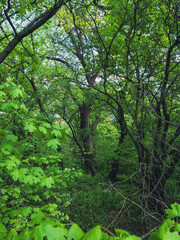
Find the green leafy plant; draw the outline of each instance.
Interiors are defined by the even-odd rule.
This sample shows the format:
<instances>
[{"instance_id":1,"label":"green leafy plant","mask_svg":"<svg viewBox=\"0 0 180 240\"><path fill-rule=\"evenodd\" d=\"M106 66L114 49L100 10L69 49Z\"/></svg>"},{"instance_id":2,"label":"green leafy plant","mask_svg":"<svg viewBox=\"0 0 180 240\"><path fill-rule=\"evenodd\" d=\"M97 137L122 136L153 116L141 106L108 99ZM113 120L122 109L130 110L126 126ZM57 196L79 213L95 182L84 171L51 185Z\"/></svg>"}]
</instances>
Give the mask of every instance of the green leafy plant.
<instances>
[{"instance_id":1,"label":"green leafy plant","mask_svg":"<svg viewBox=\"0 0 180 240\"><path fill-rule=\"evenodd\" d=\"M6 237L7 230L5 226L0 222L0 233L1 239L10 240L46 240L44 239L51 240L91 240L119 240L117 239L124 240L140 240L140 238L136 236L131 234L124 230L118 229L115 230L116 236L108 231L110 235L102 231L102 229L99 225L91 229L85 234L80 227L76 223L72 223L70 229L67 225L56 222L49 219L41 220L44 219L44 215L40 215L29 225L34 227L32 228L27 228L23 231L19 232L14 229L11 229ZM170 219L166 219L158 229L150 235L149 240L179 240L180 228L179 217L180 219L180 205L176 203L171 205L172 209L167 209L166 211L168 218L175 218L176 221ZM38 224L40 220L42 223ZM104 227L103 230L107 230Z\"/></svg>"},{"instance_id":2,"label":"green leafy plant","mask_svg":"<svg viewBox=\"0 0 180 240\"><path fill-rule=\"evenodd\" d=\"M170 205L172 209L167 209L165 210L168 218L170 218L170 219L166 219L158 229L153 233L151 235L149 239L150 240L178 240L180 237L180 204L176 203ZM172 219L176 219L174 220L170 220Z\"/></svg>"}]
</instances>

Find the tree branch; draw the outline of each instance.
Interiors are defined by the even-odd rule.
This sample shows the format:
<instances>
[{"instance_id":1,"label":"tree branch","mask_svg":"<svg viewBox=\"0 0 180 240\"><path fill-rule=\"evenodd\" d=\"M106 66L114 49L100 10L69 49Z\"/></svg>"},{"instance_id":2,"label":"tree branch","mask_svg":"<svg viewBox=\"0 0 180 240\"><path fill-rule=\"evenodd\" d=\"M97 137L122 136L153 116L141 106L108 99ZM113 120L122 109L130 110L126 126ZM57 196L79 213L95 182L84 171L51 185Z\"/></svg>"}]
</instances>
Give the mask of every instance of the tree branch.
<instances>
[{"instance_id":1,"label":"tree branch","mask_svg":"<svg viewBox=\"0 0 180 240\"><path fill-rule=\"evenodd\" d=\"M8 0L8 6L6 10L5 9L5 14L6 18L13 30L15 34L16 36L17 34L16 30L8 14L9 10L11 9L11 5L10 0Z\"/></svg>"},{"instance_id":2,"label":"tree branch","mask_svg":"<svg viewBox=\"0 0 180 240\"><path fill-rule=\"evenodd\" d=\"M71 65L67 62L59 58L53 57L46 57L47 59L56 61L64 64L68 67L71 67Z\"/></svg>"},{"instance_id":3,"label":"tree branch","mask_svg":"<svg viewBox=\"0 0 180 240\"><path fill-rule=\"evenodd\" d=\"M17 34L7 46L0 54L0 65L12 51L22 39L30 34L40 27L45 23L53 16L55 15L59 8L61 8L64 3L64 1L62 0L58 0L54 6L50 8L45 11L26 26L23 30L18 33Z\"/></svg>"}]
</instances>

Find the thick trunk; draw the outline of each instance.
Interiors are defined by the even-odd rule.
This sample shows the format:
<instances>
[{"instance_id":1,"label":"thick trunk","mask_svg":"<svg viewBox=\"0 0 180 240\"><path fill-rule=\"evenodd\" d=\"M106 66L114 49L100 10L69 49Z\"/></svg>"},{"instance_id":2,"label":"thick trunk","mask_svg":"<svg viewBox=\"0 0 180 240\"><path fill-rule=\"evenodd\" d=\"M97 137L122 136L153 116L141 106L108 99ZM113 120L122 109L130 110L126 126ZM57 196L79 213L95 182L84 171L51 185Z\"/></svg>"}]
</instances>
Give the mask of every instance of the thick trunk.
<instances>
[{"instance_id":1,"label":"thick trunk","mask_svg":"<svg viewBox=\"0 0 180 240\"><path fill-rule=\"evenodd\" d=\"M84 165L87 172L88 173L89 173L94 177L97 173L95 165L94 156L93 154L85 154L85 160Z\"/></svg>"},{"instance_id":2,"label":"thick trunk","mask_svg":"<svg viewBox=\"0 0 180 240\"><path fill-rule=\"evenodd\" d=\"M82 104L80 107L80 113L81 121L80 125L81 133L81 137L84 150L84 157L85 159L84 164L86 171L91 173L92 177L96 175L96 169L95 165L94 156L93 146L91 133L89 127L90 108L90 107L85 104L87 103L82 103Z\"/></svg>"}]
</instances>

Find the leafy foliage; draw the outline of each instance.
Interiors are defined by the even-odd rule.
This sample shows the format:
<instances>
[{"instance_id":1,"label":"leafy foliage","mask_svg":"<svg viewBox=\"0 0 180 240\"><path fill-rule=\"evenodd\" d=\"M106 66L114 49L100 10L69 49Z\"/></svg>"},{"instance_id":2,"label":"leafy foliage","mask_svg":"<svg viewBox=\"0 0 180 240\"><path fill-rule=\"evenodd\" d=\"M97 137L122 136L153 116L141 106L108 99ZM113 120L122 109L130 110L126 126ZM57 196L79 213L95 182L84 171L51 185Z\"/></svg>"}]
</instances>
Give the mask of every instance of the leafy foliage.
<instances>
[{"instance_id":1,"label":"leafy foliage","mask_svg":"<svg viewBox=\"0 0 180 240\"><path fill-rule=\"evenodd\" d=\"M180 131L179 124L179 74L180 70L179 57L180 35L179 1L173 0L158 1L154 0L137 1L129 0L65 0L21 0L0 0L0 148L0 239L7 239L79 239L139 239L128 231L138 233L138 226L144 227L144 233L163 219L164 206L168 206L179 197L179 161L180 157L179 144ZM166 212L169 218L151 235L149 239L178 239L179 226L180 207L176 202ZM109 236L100 225L105 226L114 233ZM76 222L77 224L66 225L67 222Z\"/></svg>"},{"instance_id":2,"label":"leafy foliage","mask_svg":"<svg viewBox=\"0 0 180 240\"><path fill-rule=\"evenodd\" d=\"M115 239L128 240L136 240L140 239L139 237L132 235L126 231L118 229L116 229L116 236L112 235L110 236L106 233L102 232L101 227L97 226L93 228L86 233L85 234L77 224L73 223L69 230L66 227L66 226L59 223L56 223L48 219L41 222L41 223L30 230L27 229L19 234L14 229L10 230L10 231L5 239L8 240L16 239L18 240L22 239L26 240L45 240L43 239L52 240L56 240L60 239L61 240L65 239L70 240L111 240ZM176 223L170 219L166 219L162 224L155 232L151 234L148 240L178 240L180 231L180 224L178 219ZM175 210L175 208L179 207L180 205L176 203L172 204L172 210L168 209L165 211L169 212L169 211L173 212L173 217L177 217L179 216ZM7 231L4 225L0 222L0 232L3 236Z\"/></svg>"}]
</instances>

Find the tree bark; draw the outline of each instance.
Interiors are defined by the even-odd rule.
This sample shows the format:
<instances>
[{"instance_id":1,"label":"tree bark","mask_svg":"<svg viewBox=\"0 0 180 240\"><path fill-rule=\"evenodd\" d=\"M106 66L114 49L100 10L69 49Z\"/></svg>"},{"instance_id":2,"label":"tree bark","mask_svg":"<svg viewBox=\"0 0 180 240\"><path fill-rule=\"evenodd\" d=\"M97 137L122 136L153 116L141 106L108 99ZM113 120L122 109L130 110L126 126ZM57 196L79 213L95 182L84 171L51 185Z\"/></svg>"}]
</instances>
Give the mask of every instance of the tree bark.
<instances>
[{"instance_id":1,"label":"tree bark","mask_svg":"<svg viewBox=\"0 0 180 240\"><path fill-rule=\"evenodd\" d=\"M89 127L89 122L90 112L91 110L89 106L88 106L84 101L80 107L80 114L81 124L80 122L81 137L84 149L84 155L85 159L84 164L87 171L90 171L91 175L94 176L96 175L96 170L94 158L93 146L92 139Z\"/></svg>"}]
</instances>

